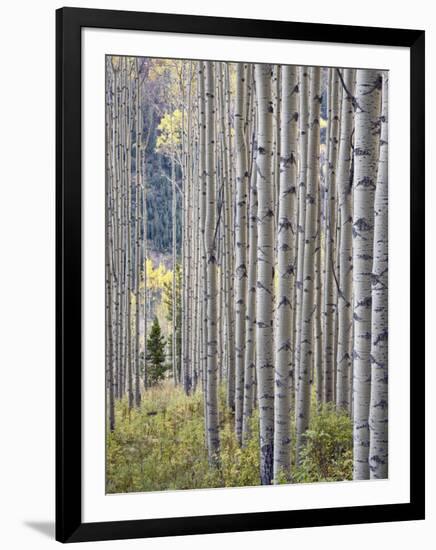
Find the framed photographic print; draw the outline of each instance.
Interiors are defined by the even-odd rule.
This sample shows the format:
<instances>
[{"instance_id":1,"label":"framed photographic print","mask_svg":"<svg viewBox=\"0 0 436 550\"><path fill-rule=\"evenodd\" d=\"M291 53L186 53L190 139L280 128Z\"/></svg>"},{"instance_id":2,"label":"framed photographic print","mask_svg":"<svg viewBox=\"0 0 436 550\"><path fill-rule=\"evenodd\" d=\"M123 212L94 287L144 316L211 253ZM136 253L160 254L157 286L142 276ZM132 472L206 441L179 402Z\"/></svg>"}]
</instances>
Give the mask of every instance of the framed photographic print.
<instances>
[{"instance_id":1,"label":"framed photographic print","mask_svg":"<svg viewBox=\"0 0 436 550\"><path fill-rule=\"evenodd\" d=\"M56 539L66 542L420 519L424 518L424 31L65 8L57 11L57 509Z\"/></svg>"}]
</instances>

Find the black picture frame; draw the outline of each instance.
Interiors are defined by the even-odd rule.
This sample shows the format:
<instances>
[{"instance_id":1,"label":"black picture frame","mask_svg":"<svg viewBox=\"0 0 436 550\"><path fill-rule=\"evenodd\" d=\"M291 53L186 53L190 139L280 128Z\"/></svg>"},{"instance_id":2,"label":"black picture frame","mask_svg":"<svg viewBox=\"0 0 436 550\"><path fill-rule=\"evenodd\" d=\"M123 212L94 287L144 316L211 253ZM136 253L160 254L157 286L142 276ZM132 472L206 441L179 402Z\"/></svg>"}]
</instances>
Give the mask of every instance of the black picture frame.
<instances>
[{"instance_id":1,"label":"black picture frame","mask_svg":"<svg viewBox=\"0 0 436 550\"><path fill-rule=\"evenodd\" d=\"M424 519L424 386L424 249L424 191L425 173L424 154L425 124L425 31L414 30L225 18L71 8L63 8L56 11L56 178L57 182L56 217L57 244L56 249L56 320L57 324L56 383L56 540L63 542L90 541L212 533ZM214 35L406 47L410 50L411 74L410 80L411 240L410 285L411 308L410 337L410 499L409 503L269 512L86 523L82 522L81 412L82 310L81 275L82 271L81 180L81 56L82 46L81 31L84 27Z\"/></svg>"}]
</instances>

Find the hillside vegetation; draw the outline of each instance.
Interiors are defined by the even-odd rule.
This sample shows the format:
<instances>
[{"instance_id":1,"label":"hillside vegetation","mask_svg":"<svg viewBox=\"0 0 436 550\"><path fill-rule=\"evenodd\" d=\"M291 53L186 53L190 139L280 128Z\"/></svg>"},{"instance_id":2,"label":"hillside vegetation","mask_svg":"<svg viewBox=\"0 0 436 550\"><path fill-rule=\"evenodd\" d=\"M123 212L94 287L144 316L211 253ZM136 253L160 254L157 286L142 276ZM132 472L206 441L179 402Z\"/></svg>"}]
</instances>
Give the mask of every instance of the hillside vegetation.
<instances>
[{"instance_id":1,"label":"hillside vegetation","mask_svg":"<svg viewBox=\"0 0 436 550\"><path fill-rule=\"evenodd\" d=\"M223 412L220 418L221 448L221 466L217 469L210 469L204 435L204 406L202 394L198 392L192 396L186 396L181 387L175 388L169 380L144 392L140 408L129 410L127 399L119 400L116 405L116 427L113 433L108 432L107 463L107 492L114 493L220 487L259 486L259 441L257 412L253 417L251 425L251 436L246 446L241 448L238 444L233 427L232 415L226 405L224 386L219 389L220 408ZM337 414L329 405L323 405L313 417L307 436L308 440L301 466L294 470L294 482L339 481L352 480L352 422L347 414Z\"/></svg>"}]
</instances>

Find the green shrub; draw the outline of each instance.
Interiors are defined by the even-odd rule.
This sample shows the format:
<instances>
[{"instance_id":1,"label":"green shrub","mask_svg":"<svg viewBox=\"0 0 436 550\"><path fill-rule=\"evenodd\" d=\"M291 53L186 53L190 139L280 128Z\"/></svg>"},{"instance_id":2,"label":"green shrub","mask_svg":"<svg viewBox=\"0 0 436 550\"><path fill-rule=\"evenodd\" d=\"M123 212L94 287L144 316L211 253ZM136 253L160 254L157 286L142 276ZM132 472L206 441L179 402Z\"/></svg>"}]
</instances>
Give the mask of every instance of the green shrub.
<instances>
[{"instance_id":1,"label":"green shrub","mask_svg":"<svg viewBox=\"0 0 436 550\"><path fill-rule=\"evenodd\" d=\"M306 442L301 454L301 462L294 474L294 481L299 482L342 481L352 479L352 465L353 461L352 446L352 423L350 417L345 413L337 413L333 405L328 404L320 407L316 413L312 415L309 429L306 433Z\"/></svg>"},{"instance_id":2,"label":"green shrub","mask_svg":"<svg viewBox=\"0 0 436 550\"><path fill-rule=\"evenodd\" d=\"M201 390L187 397L181 388L175 388L169 380L148 389L143 395L140 408L129 411L126 398L116 403L116 431L107 434L107 472L106 489L108 493L144 492L149 491L221 487L254 486L259 485L259 419L257 409L253 414L251 422L251 437L241 449L238 444L234 432L233 414L226 406L226 391L224 386L219 390L220 414L220 434L221 448L219 468L209 468L203 422L204 404ZM312 482L351 479L352 471L352 432L351 421L347 415L336 413L332 407L325 406L318 410L314 402L312 418L300 466L292 469L292 482ZM278 475L277 483L288 483L286 476ZM295 426L293 425L292 441L295 447Z\"/></svg>"}]
</instances>

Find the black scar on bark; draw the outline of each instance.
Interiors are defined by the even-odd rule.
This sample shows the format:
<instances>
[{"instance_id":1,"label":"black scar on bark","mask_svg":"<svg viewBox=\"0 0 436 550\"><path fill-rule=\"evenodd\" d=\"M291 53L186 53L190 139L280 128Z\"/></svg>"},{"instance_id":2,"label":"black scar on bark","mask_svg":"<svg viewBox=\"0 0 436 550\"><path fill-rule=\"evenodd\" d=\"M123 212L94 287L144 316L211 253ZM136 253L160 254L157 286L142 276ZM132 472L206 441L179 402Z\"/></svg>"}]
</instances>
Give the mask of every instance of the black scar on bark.
<instances>
[{"instance_id":1,"label":"black scar on bark","mask_svg":"<svg viewBox=\"0 0 436 550\"><path fill-rule=\"evenodd\" d=\"M356 185L356 188L360 186L362 186L366 188L370 188L375 189L376 187L375 183L374 183L373 179L368 176L364 176Z\"/></svg>"},{"instance_id":2,"label":"black scar on bark","mask_svg":"<svg viewBox=\"0 0 436 550\"><path fill-rule=\"evenodd\" d=\"M283 296L277 307L278 310L281 306L291 306L291 304L289 300L286 296Z\"/></svg>"},{"instance_id":3,"label":"black scar on bark","mask_svg":"<svg viewBox=\"0 0 436 550\"><path fill-rule=\"evenodd\" d=\"M353 227L357 228L360 231L367 231L371 229L372 229L373 226L370 224L368 222L365 218L359 218L354 222Z\"/></svg>"},{"instance_id":4,"label":"black scar on bark","mask_svg":"<svg viewBox=\"0 0 436 550\"><path fill-rule=\"evenodd\" d=\"M273 478L273 443L262 445L261 450L261 472L260 470L261 484L264 485L271 485Z\"/></svg>"},{"instance_id":5,"label":"black scar on bark","mask_svg":"<svg viewBox=\"0 0 436 550\"><path fill-rule=\"evenodd\" d=\"M290 187L283 192L283 196L285 196L289 194L294 194L296 193L296 189L295 186L291 185Z\"/></svg>"}]
</instances>

